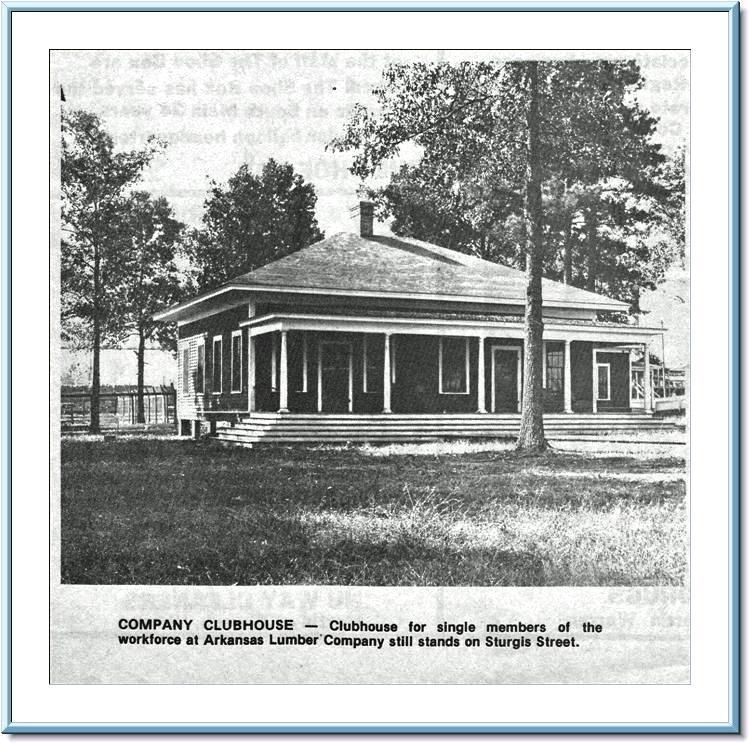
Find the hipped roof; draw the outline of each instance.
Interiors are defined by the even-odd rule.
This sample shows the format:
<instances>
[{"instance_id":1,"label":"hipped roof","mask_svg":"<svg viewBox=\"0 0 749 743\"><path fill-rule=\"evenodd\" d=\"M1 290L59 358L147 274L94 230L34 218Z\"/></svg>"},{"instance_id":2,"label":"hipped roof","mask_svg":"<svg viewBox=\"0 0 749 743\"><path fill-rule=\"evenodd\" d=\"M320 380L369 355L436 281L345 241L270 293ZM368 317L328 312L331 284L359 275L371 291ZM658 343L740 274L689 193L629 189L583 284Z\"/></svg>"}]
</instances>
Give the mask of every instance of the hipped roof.
<instances>
[{"instance_id":1,"label":"hipped roof","mask_svg":"<svg viewBox=\"0 0 749 743\"><path fill-rule=\"evenodd\" d=\"M156 319L182 319L185 310L198 311L201 303L225 291L237 290L278 291L306 291L317 294L402 296L459 301L484 301L494 304L525 304L526 276L522 271L411 238L388 236L363 237L350 233L339 233L248 273L239 276L218 289L160 313ZM555 281L543 279L543 304L548 307L586 308L601 311L626 311L629 306L617 300Z\"/></svg>"}]
</instances>

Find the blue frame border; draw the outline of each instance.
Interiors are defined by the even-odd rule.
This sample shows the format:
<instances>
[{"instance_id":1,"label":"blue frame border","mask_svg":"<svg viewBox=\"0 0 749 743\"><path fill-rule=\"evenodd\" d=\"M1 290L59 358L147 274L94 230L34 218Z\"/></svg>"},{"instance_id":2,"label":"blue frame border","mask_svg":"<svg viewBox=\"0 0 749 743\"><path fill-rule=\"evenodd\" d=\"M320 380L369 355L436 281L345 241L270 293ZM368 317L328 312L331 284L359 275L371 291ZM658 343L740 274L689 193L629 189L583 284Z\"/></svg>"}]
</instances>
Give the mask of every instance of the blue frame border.
<instances>
[{"instance_id":1,"label":"blue frame border","mask_svg":"<svg viewBox=\"0 0 749 743\"><path fill-rule=\"evenodd\" d=\"M0 3L0 36L4 53L0 59L2 100L0 106L2 121L0 155L2 159L0 259L2 298L0 305L2 342L0 350L1 379L0 464L1 471L0 514L2 521L2 591L0 596L2 671L2 706L0 726L1 733L324 733L738 733L740 729L740 411L740 221L739 187L740 167L740 0L684 0L672 3L659 0L618 0L593 2L556 0L429 0L428 4L412 0L350 0L348 5L325 0L307 2L276 0L240 0L236 2L197 0L135 0L47 2L43 0L12 0ZM658 12L727 12L729 16L729 134L730 158L729 229L730 249L729 290L731 313L729 320L729 388L731 396L729 471L731 494L729 519L730 579L729 612L729 635L731 640L729 722L724 725L654 724L645 725L569 724L380 724L196 724L172 723L150 724L41 724L12 722L10 618L11 586L11 369L10 365L11 345L11 130L10 123L12 14L20 12L238 12L274 11L279 12L365 12L369 11L438 12L466 11L595 12L649 11Z\"/></svg>"}]
</instances>

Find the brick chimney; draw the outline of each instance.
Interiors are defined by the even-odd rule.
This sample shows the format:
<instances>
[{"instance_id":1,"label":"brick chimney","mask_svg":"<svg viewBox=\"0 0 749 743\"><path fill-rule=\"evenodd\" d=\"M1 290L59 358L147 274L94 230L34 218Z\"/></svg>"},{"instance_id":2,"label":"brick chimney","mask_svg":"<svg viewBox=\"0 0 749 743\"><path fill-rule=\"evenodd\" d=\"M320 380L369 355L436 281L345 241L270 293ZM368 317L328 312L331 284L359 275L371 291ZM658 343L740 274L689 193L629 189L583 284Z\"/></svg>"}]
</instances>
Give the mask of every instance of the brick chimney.
<instances>
[{"instance_id":1,"label":"brick chimney","mask_svg":"<svg viewBox=\"0 0 749 743\"><path fill-rule=\"evenodd\" d=\"M351 211L354 218L358 215L359 219L359 234L363 237L373 237L374 207L374 202L363 200L359 202L358 207L354 207Z\"/></svg>"}]
</instances>

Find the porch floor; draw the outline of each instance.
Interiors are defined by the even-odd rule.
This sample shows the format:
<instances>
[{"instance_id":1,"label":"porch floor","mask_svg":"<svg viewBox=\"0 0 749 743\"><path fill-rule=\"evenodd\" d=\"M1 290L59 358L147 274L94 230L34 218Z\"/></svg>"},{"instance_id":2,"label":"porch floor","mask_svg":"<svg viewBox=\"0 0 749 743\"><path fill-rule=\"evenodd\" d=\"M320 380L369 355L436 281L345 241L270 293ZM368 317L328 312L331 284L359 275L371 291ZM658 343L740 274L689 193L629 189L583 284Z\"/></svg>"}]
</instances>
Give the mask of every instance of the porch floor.
<instances>
[{"instance_id":1,"label":"porch floor","mask_svg":"<svg viewBox=\"0 0 749 743\"><path fill-rule=\"evenodd\" d=\"M257 444L371 442L383 443L475 438L515 438L519 432L520 414L398 414L254 413L240 418L236 423L219 426L216 437L223 442L249 446ZM640 411L636 412L544 414L545 431L548 438L599 435L613 433L632 433L647 430L675 430L674 422L657 418Z\"/></svg>"}]
</instances>

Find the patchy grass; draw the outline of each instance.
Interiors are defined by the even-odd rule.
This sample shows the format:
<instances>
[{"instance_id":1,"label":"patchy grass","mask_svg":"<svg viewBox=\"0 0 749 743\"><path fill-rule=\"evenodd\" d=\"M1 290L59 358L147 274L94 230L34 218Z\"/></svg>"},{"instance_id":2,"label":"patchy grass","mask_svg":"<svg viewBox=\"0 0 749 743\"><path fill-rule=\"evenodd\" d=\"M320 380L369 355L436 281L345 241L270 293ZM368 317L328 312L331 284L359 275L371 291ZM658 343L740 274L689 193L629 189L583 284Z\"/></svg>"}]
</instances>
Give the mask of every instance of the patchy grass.
<instances>
[{"instance_id":1,"label":"patchy grass","mask_svg":"<svg viewBox=\"0 0 749 743\"><path fill-rule=\"evenodd\" d=\"M106 440L81 438L62 440L62 581L69 583L108 584L218 584L511 585L683 585L687 567L687 522L685 498L685 447L675 445L640 453L601 449L555 450L536 457L519 456L506 445L455 444L301 448L224 449L217 445L170 438Z\"/></svg>"}]
</instances>

